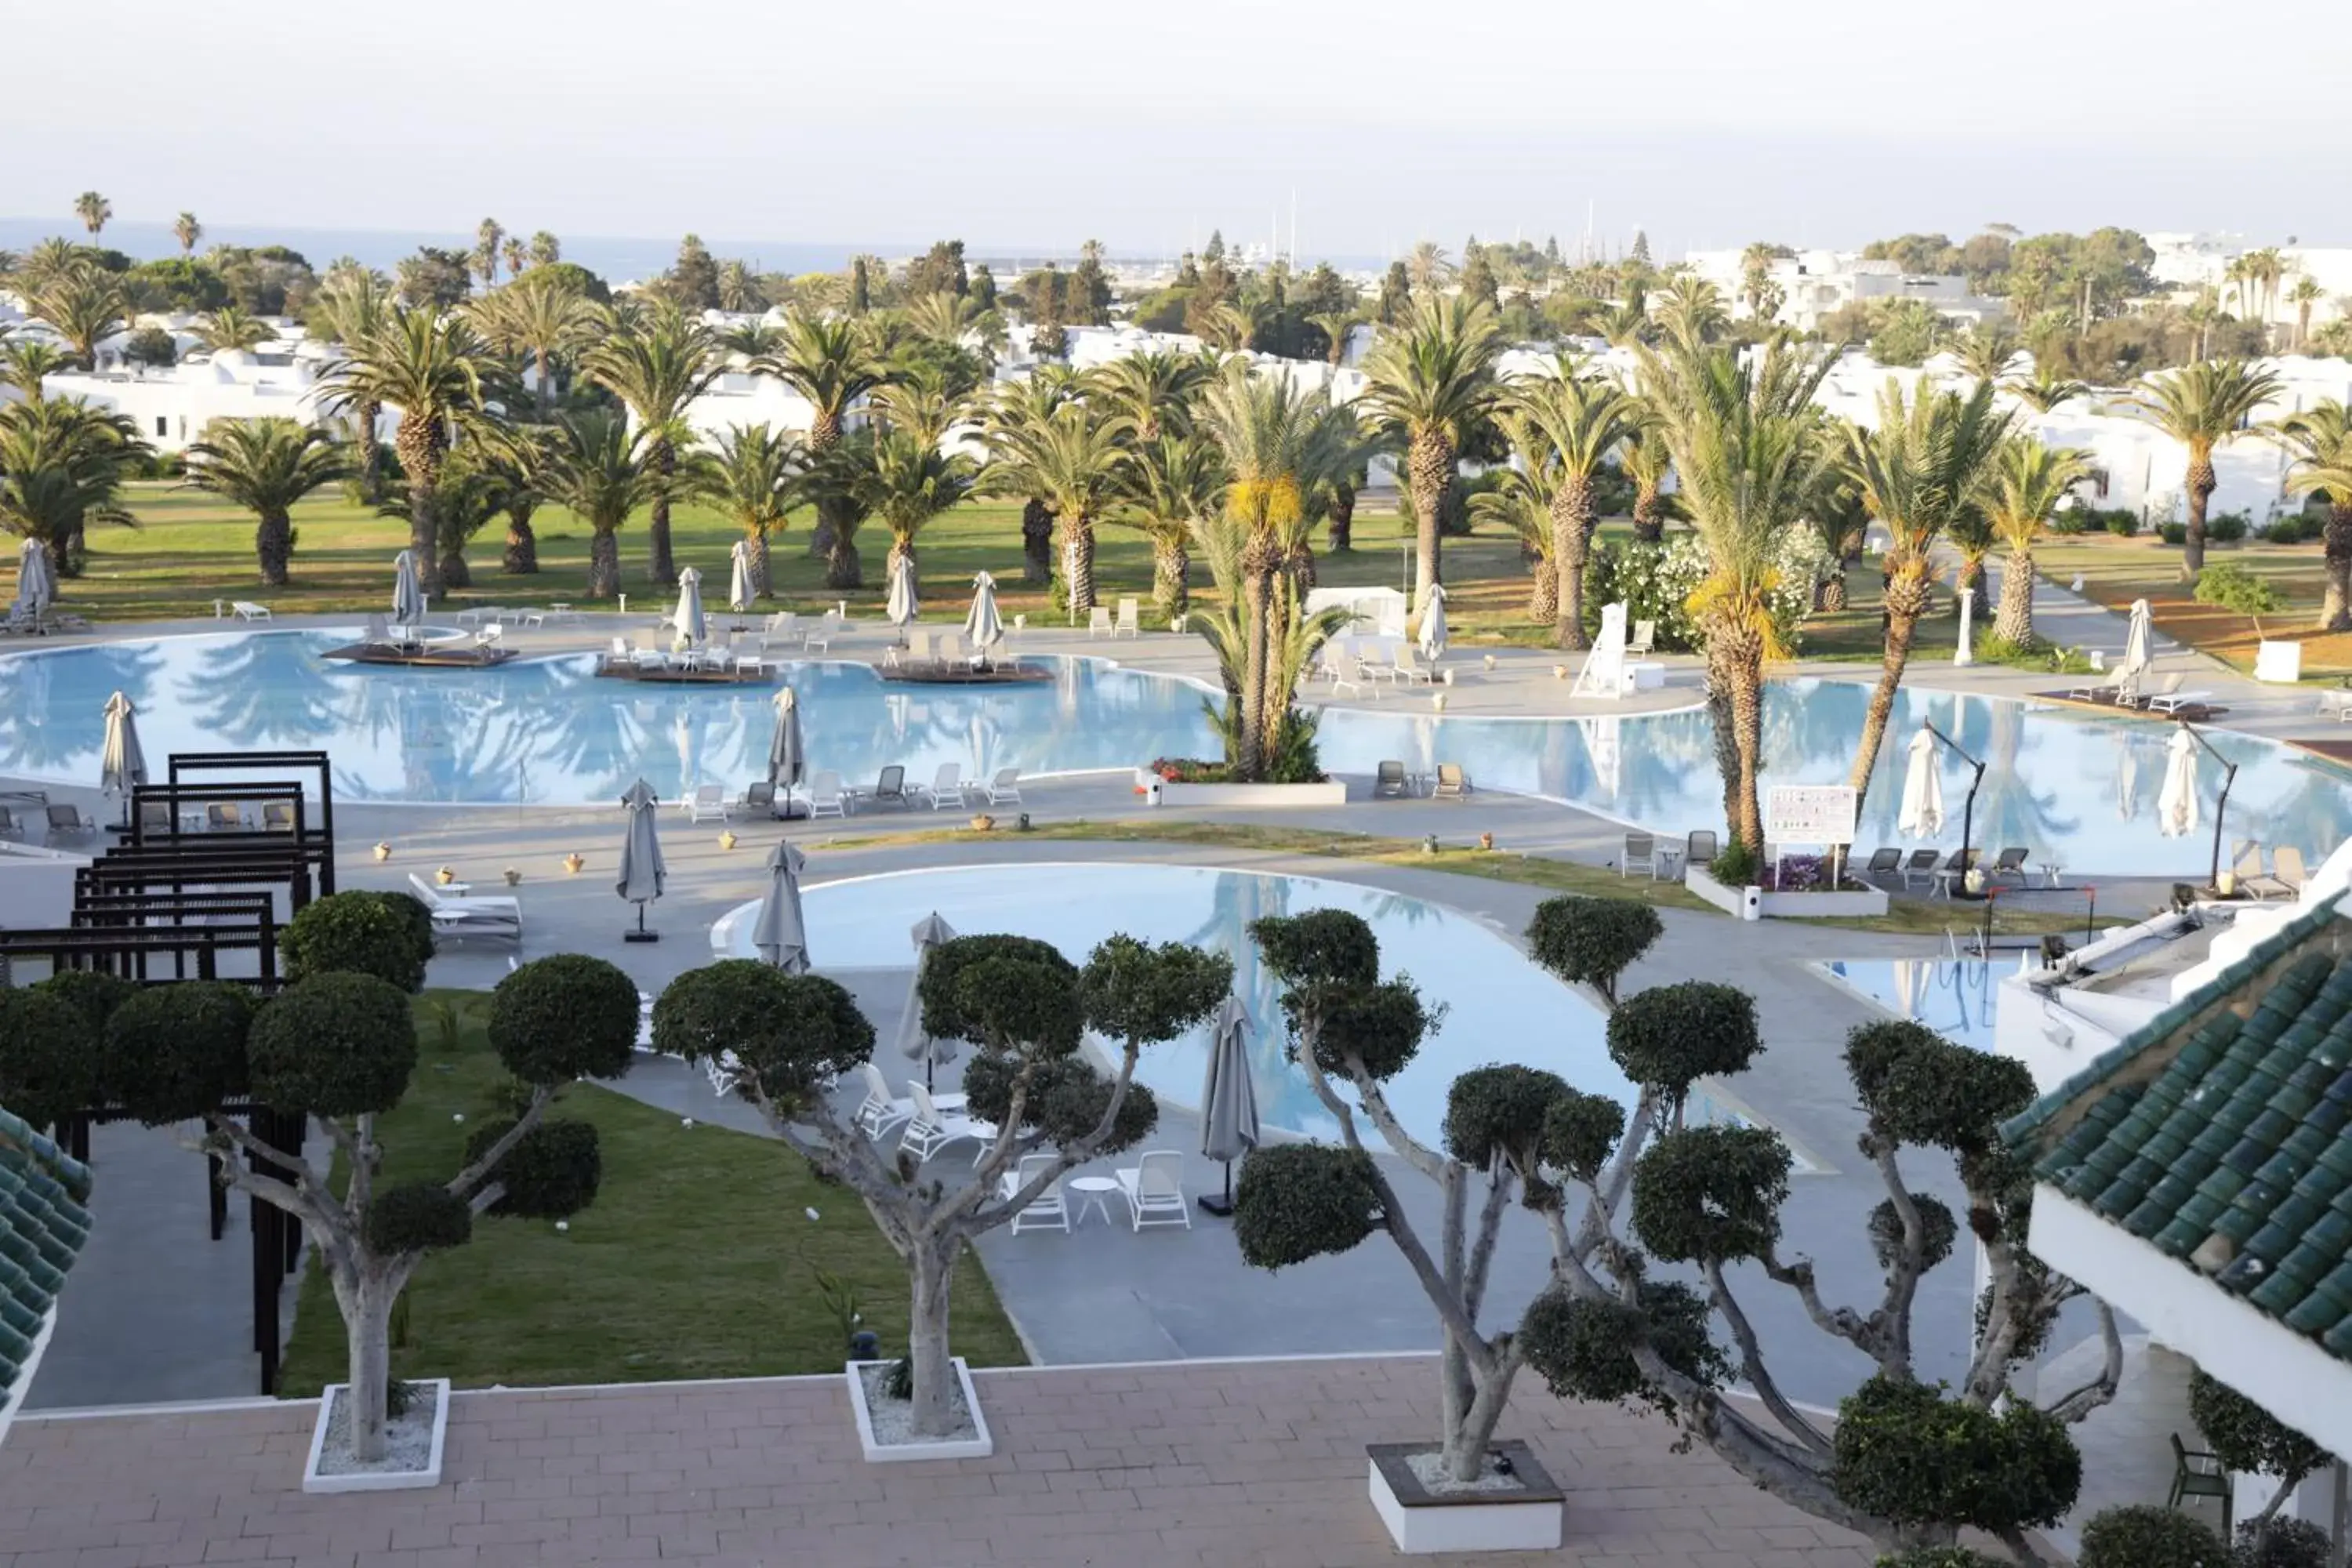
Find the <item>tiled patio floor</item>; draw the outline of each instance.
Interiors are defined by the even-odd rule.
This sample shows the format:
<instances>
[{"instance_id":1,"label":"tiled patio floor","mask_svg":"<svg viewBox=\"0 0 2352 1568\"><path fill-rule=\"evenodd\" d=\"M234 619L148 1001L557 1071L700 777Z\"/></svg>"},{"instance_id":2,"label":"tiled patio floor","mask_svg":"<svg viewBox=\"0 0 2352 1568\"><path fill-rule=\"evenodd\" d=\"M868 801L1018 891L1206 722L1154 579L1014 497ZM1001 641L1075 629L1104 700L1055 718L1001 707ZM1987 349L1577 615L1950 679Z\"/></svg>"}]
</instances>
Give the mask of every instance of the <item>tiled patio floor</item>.
<instances>
[{"instance_id":1,"label":"tiled patio floor","mask_svg":"<svg viewBox=\"0 0 2352 1568\"><path fill-rule=\"evenodd\" d=\"M360 1568L669 1561L804 1568L1115 1565L1118 1568L1344 1568L1398 1560L1366 1497L1364 1445L1431 1431L1434 1368L1424 1356L1307 1362L1171 1363L1129 1369L1023 1370L980 1374L981 1397L999 1443L991 1459L869 1467L858 1458L850 1410L838 1379L811 1379L462 1394L448 1431L447 1482L435 1490L310 1498L298 1489L314 1409L307 1402L201 1412L21 1420L0 1446L0 1568L136 1568L244 1562ZM1530 1439L1569 1496L1566 1550L1500 1560L1593 1568L1867 1568L1872 1553L1753 1489L1704 1453L1673 1456L1664 1425L1609 1408L1559 1404L1530 1381L1521 1383L1503 1432Z\"/></svg>"}]
</instances>

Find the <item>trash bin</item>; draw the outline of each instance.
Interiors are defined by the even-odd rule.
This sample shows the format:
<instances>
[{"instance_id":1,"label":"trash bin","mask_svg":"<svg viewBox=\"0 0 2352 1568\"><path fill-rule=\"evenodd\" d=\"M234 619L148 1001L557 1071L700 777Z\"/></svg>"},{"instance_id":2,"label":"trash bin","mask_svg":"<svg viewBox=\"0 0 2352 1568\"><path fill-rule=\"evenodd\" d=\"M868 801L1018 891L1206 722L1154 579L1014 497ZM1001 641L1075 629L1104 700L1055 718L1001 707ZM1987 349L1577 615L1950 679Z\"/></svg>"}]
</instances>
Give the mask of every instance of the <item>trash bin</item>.
<instances>
[{"instance_id":1,"label":"trash bin","mask_svg":"<svg viewBox=\"0 0 2352 1568\"><path fill-rule=\"evenodd\" d=\"M1759 921L1761 917L1761 888L1752 885L1743 888L1739 917L1744 921Z\"/></svg>"},{"instance_id":2,"label":"trash bin","mask_svg":"<svg viewBox=\"0 0 2352 1568\"><path fill-rule=\"evenodd\" d=\"M1155 774L1148 779L1145 787L1146 805L1158 808L1162 803L1163 794L1163 780Z\"/></svg>"}]
</instances>

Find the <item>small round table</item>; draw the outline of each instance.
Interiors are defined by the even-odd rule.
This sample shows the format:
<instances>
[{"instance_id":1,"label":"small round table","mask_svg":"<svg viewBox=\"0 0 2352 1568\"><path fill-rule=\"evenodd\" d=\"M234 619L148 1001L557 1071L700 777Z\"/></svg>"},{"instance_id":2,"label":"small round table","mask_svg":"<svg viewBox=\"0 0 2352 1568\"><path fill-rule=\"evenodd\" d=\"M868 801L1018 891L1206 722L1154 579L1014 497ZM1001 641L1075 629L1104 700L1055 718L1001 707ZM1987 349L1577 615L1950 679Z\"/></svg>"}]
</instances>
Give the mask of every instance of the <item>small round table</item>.
<instances>
[{"instance_id":1,"label":"small round table","mask_svg":"<svg viewBox=\"0 0 2352 1568\"><path fill-rule=\"evenodd\" d=\"M1072 1226L1074 1230L1082 1223L1084 1215L1090 1206L1102 1215L1107 1226L1112 1223L1107 1205L1108 1195L1119 1191L1119 1184L1116 1179L1098 1176L1084 1176L1072 1179L1067 1184L1070 1190L1080 1195L1077 1207L1072 1218Z\"/></svg>"}]
</instances>

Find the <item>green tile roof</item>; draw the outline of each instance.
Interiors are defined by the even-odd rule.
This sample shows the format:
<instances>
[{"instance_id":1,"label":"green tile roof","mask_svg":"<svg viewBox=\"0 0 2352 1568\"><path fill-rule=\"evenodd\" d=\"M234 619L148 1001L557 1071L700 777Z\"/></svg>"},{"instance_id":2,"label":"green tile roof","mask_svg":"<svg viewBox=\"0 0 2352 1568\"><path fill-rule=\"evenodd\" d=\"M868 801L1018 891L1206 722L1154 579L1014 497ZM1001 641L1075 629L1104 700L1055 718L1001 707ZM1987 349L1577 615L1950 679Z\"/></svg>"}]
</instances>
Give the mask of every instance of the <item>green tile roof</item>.
<instances>
[{"instance_id":1,"label":"green tile roof","mask_svg":"<svg viewBox=\"0 0 2352 1568\"><path fill-rule=\"evenodd\" d=\"M2176 1004L2007 1125L2003 1135L2034 1162L2035 1176L2347 1361L2352 1361L2352 923L2338 918L2332 900L2278 931L2203 988Z\"/></svg>"},{"instance_id":2,"label":"green tile roof","mask_svg":"<svg viewBox=\"0 0 2352 1568\"><path fill-rule=\"evenodd\" d=\"M18 1118L0 1108L0 1406L7 1404L27 1367L35 1338L64 1283L65 1274L87 1240L91 1221L87 1207L90 1181L89 1171Z\"/></svg>"}]
</instances>

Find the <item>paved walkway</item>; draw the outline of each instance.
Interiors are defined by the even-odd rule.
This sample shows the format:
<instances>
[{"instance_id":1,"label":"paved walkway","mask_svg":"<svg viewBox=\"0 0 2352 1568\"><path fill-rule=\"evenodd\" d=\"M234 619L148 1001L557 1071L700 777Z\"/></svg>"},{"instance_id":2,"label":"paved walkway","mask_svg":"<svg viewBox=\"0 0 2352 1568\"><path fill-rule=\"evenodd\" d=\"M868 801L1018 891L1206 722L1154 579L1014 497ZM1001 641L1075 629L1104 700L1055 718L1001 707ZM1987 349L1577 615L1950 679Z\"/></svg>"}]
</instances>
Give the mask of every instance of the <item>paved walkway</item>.
<instances>
[{"instance_id":1,"label":"paved walkway","mask_svg":"<svg viewBox=\"0 0 2352 1568\"><path fill-rule=\"evenodd\" d=\"M873 1466L859 1460L846 1394L835 1378L477 1394L454 1402L443 1486L425 1491L310 1498L298 1489L315 1407L310 1401L214 1412L21 1420L0 1448L0 1568L189 1568L226 1562L298 1563L303 1568L432 1568L683 1560L745 1568L961 1568L990 1563L1152 1568L1346 1568L1398 1560L1367 1498L1365 1445L1434 1433L1433 1363L1417 1357L1005 1372L977 1380L999 1451L990 1459ZM1705 1452L1675 1457L1665 1424L1611 1407L1559 1403L1524 1379L1500 1435L1528 1438L1567 1494L1566 1549L1507 1560L1573 1568L1866 1568L1874 1557L1859 1542L1760 1493ZM1431 1557L1437 1568L1497 1559Z\"/></svg>"}]
</instances>

